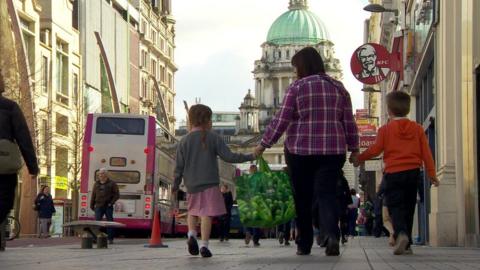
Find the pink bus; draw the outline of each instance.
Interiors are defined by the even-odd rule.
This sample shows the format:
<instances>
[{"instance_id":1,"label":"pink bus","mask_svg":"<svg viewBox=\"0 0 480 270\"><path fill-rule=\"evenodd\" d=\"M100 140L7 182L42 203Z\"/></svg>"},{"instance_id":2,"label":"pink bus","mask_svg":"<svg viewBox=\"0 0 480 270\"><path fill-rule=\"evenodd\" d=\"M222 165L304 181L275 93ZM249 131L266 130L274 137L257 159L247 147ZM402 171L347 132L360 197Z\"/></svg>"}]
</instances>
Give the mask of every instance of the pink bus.
<instances>
[{"instance_id":1,"label":"pink bus","mask_svg":"<svg viewBox=\"0 0 480 270\"><path fill-rule=\"evenodd\" d=\"M109 172L109 178L118 184L120 192L120 198L114 206L114 221L125 224L127 229L140 230L151 230L154 210L159 210L161 215L161 223L162 233L169 234L173 232L171 192L175 162L174 156L175 152L174 146L175 138L158 126L154 117L142 115L120 114L88 114L87 119L83 146L82 169L79 202L79 220L94 220L94 212L89 208L92 189L95 182L100 168L106 168Z\"/></svg>"}]
</instances>

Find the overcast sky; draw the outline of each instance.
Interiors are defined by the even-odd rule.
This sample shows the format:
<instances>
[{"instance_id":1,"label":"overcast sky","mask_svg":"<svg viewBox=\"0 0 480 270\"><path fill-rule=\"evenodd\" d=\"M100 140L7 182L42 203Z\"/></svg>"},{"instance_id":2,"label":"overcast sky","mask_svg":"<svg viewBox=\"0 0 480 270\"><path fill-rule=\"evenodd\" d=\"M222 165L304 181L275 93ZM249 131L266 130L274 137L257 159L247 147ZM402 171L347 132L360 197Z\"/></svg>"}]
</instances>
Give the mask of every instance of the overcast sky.
<instances>
[{"instance_id":1,"label":"overcast sky","mask_svg":"<svg viewBox=\"0 0 480 270\"><path fill-rule=\"evenodd\" d=\"M189 105L194 103L196 97L215 111L237 111L248 89L254 90L254 84L252 71L254 61L260 59L262 51L260 46L264 42L271 24L282 14L288 10L288 0L175 0L173 4L173 14L176 20L176 40L175 61L179 68L176 74L176 113L177 121L184 120L186 115L182 101L186 100ZM351 95L354 108L359 108L363 107L362 85L354 78L350 70L350 58L355 49L363 43L364 20L369 16L368 12L363 11L363 6L367 5L369 0L310 0L309 5L312 12L316 13L326 26L332 40L335 45L336 57L341 61L344 77L343 82Z\"/></svg>"}]
</instances>

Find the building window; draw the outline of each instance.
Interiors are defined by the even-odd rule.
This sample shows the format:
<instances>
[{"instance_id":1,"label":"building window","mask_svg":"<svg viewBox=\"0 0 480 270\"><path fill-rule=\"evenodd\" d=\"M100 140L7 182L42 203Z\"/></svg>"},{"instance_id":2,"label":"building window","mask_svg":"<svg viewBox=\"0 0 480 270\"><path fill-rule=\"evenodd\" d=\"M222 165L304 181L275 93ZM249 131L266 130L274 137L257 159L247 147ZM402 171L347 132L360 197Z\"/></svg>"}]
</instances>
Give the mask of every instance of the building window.
<instances>
[{"instance_id":1,"label":"building window","mask_svg":"<svg viewBox=\"0 0 480 270\"><path fill-rule=\"evenodd\" d=\"M162 38L160 38L160 48L162 52L165 52L165 40Z\"/></svg>"},{"instance_id":2,"label":"building window","mask_svg":"<svg viewBox=\"0 0 480 270\"><path fill-rule=\"evenodd\" d=\"M147 51L143 50L142 49L141 56L141 66L144 68L148 68L148 55Z\"/></svg>"},{"instance_id":3,"label":"building window","mask_svg":"<svg viewBox=\"0 0 480 270\"><path fill-rule=\"evenodd\" d=\"M44 56L42 58L42 92L46 94L47 92L48 94L48 81L49 75L48 77L49 71L48 69L49 61L48 57Z\"/></svg>"},{"instance_id":4,"label":"building window","mask_svg":"<svg viewBox=\"0 0 480 270\"><path fill-rule=\"evenodd\" d=\"M173 50L171 46L168 46L168 57L172 58L173 56Z\"/></svg>"},{"instance_id":5,"label":"building window","mask_svg":"<svg viewBox=\"0 0 480 270\"><path fill-rule=\"evenodd\" d=\"M20 26L22 30L22 33L25 45L28 63L29 64L30 72L34 72L35 70L35 24L20 17Z\"/></svg>"},{"instance_id":6,"label":"building window","mask_svg":"<svg viewBox=\"0 0 480 270\"><path fill-rule=\"evenodd\" d=\"M142 80L141 85L142 85L141 89L140 96L146 98L147 96L148 81L143 77L142 76L141 82Z\"/></svg>"},{"instance_id":7,"label":"building window","mask_svg":"<svg viewBox=\"0 0 480 270\"><path fill-rule=\"evenodd\" d=\"M151 39L153 43L153 44L157 45L157 35L156 31L152 30L151 33Z\"/></svg>"},{"instance_id":8,"label":"building window","mask_svg":"<svg viewBox=\"0 0 480 270\"><path fill-rule=\"evenodd\" d=\"M157 75L157 63L156 61L152 59L151 62L151 75L155 77L156 79Z\"/></svg>"},{"instance_id":9,"label":"building window","mask_svg":"<svg viewBox=\"0 0 480 270\"><path fill-rule=\"evenodd\" d=\"M68 130L69 132L68 125L68 117L63 115L59 113L56 113L56 133L64 136L68 136Z\"/></svg>"},{"instance_id":10,"label":"building window","mask_svg":"<svg viewBox=\"0 0 480 270\"><path fill-rule=\"evenodd\" d=\"M278 59L281 59L282 55L281 51L278 51Z\"/></svg>"},{"instance_id":11,"label":"building window","mask_svg":"<svg viewBox=\"0 0 480 270\"><path fill-rule=\"evenodd\" d=\"M75 72L72 77L73 85L72 84L72 89L73 101L74 105L76 105L78 104L79 84L78 80L78 76Z\"/></svg>"},{"instance_id":12,"label":"building window","mask_svg":"<svg viewBox=\"0 0 480 270\"><path fill-rule=\"evenodd\" d=\"M40 42L41 42L46 45L50 47L50 29L46 28L45 29L41 29L40 34Z\"/></svg>"},{"instance_id":13,"label":"building window","mask_svg":"<svg viewBox=\"0 0 480 270\"><path fill-rule=\"evenodd\" d=\"M290 57L290 50L286 50L286 58L289 59Z\"/></svg>"},{"instance_id":14,"label":"building window","mask_svg":"<svg viewBox=\"0 0 480 270\"><path fill-rule=\"evenodd\" d=\"M419 92L417 93L416 112L417 118L417 122L421 124L425 123L425 121L428 121L428 117L434 107L434 82L435 78L434 75L433 62L432 62L422 80L422 82L419 88Z\"/></svg>"},{"instance_id":15,"label":"building window","mask_svg":"<svg viewBox=\"0 0 480 270\"><path fill-rule=\"evenodd\" d=\"M151 99L153 104L156 105L157 101L156 94L155 95L156 91L155 87L156 86L152 85L151 90Z\"/></svg>"},{"instance_id":16,"label":"building window","mask_svg":"<svg viewBox=\"0 0 480 270\"><path fill-rule=\"evenodd\" d=\"M140 32L144 34L146 33L147 29L147 25L145 21L145 20L142 19Z\"/></svg>"},{"instance_id":17,"label":"building window","mask_svg":"<svg viewBox=\"0 0 480 270\"><path fill-rule=\"evenodd\" d=\"M57 89L56 87L57 95L57 101L65 105L68 105L68 98L69 94L68 89L68 76L69 72L68 67L68 45L57 39L56 67L56 79Z\"/></svg>"},{"instance_id":18,"label":"building window","mask_svg":"<svg viewBox=\"0 0 480 270\"><path fill-rule=\"evenodd\" d=\"M168 79L167 83L169 88L172 89L173 89L173 78L172 74L169 73L168 75Z\"/></svg>"},{"instance_id":19,"label":"building window","mask_svg":"<svg viewBox=\"0 0 480 270\"><path fill-rule=\"evenodd\" d=\"M163 84L165 81L165 72L166 70L164 66L160 65L160 80Z\"/></svg>"}]
</instances>

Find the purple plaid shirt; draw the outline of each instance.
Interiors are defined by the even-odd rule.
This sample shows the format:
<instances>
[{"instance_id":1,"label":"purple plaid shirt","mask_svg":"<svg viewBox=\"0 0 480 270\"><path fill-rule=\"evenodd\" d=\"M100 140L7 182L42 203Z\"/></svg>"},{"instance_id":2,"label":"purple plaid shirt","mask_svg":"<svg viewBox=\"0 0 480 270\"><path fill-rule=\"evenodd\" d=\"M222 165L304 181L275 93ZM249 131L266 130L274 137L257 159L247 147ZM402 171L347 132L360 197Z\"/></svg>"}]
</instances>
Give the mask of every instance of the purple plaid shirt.
<instances>
[{"instance_id":1,"label":"purple plaid shirt","mask_svg":"<svg viewBox=\"0 0 480 270\"><path fill-rule=\"evenodd\" d=\"M342 83L325 74L312 75L296 81L288 88L282 105L279 110L266 129L261 143L264 147L269 148L278 141L282 134L286 131L285 145L290 153L300 155L333 155L344 154L348 151L357 151L359 142L357 127L353 116L350 96Z\"/></svg>"}]
</instances>

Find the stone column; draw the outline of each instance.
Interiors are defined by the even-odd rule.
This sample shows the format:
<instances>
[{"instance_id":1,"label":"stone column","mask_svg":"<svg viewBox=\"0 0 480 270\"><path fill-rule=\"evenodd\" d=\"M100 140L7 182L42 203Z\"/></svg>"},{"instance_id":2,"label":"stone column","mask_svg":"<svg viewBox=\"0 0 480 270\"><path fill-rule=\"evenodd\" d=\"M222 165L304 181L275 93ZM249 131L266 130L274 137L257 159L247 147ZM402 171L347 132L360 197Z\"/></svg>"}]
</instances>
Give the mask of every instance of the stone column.
<instances>
[{"instance_id":1,"label":"stone column","mask_svg":"<svg viewBox=\"0 0 480 270\"><path fill-rule=\"evenodd\" d=\"M278 78L279 82L279 95L278 100L280 105L282 103L284 94L283 83L282 77L280 77Z\"/></svg>"},{"instance_id":2,"label":"stone column","mask_svg":"<svg viewBox=\"0 0 480 270\"><path fill-rule=\"evenodd\" d=\"M458 216L459 222L463 219L465 227L459 228L459 245L463 240L465 246L480 246L478 191L478 175L477 162L479 153L476 152L477 137L480 127L475 127L477 122L476 115L476 106L480 106L475 100L476 96L474 85L474 72L478 65L478 61L480 54L480 45L478 31L476 27L479 23L478 10L480 3L475 0L461 1L461 16L457 18L459 25L461 22L461 61L460 88L456 91L457 95L461 97L461 106L456 106L458 116L457 121L462 124L462 134L461 139L457 137L458 148L462 148L463 166L457 169L463 173L463 179L457 177L463 184L462 188L458 187L457 192L458 196L464 196L463 200L458 200L459 211L462 215ZM457 160L462 159L457 156ZM460 234L464 232L464 236Z\"/></svg>"},{"instance_id":3,"label":"stone column","mask_svg":"<svg viewBox=\"0 0 480 270\"><path fill-rule=\"evenodd\" d=\"M441 1L440 7L441 17L436 36L435 59L436 106L437 156L437 167L438 177L441 183L439 187L431 189L431 212L429 218L429 238L431 246L455 246L464 241L458 235L463 235L464 219L461 207L456 207L463 205L463 196L457 192L462 186L461 160L457 160L459 148L455 132L461 130L461 121L457 121L459 117L456 106L452 106L452 101L459 103L455 93L460 87L460 78L459 69L461 61L461 46L458 41L461 35L460 12L461 1Z\"/></svg>"}]
</instances>

